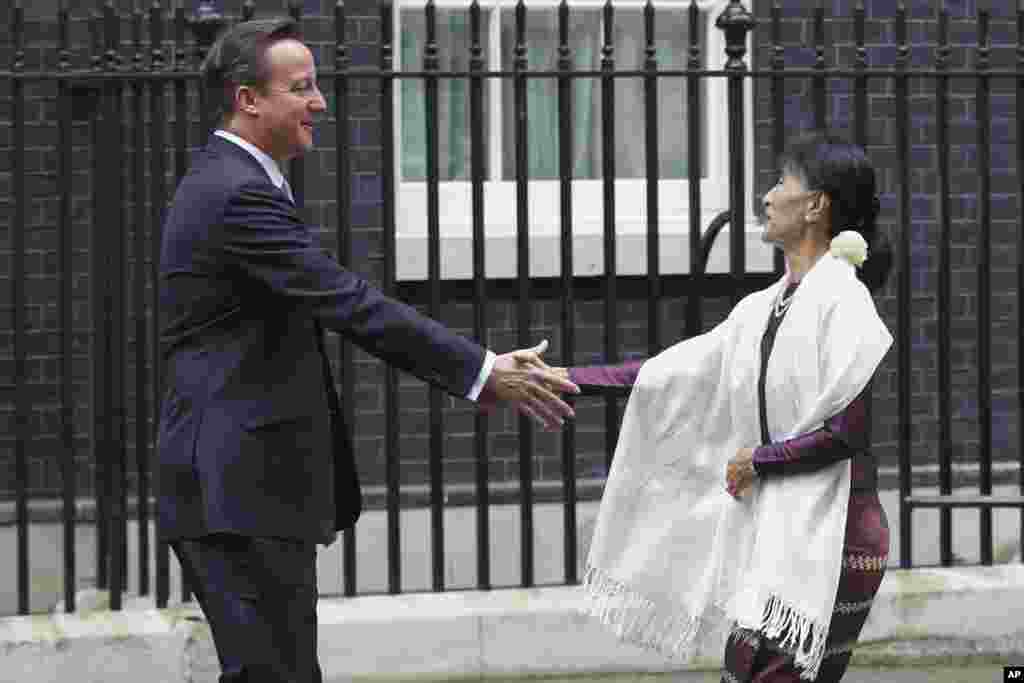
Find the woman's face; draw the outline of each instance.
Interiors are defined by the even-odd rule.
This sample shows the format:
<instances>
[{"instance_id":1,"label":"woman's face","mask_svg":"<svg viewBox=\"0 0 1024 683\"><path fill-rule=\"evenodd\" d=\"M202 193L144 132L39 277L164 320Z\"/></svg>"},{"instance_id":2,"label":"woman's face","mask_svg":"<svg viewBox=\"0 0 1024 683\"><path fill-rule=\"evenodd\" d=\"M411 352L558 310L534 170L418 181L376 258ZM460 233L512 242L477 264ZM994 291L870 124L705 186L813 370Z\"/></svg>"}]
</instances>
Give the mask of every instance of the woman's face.
<instances>
[{"instance_id":1,"label":"woman's face","mask_svg":"<svg viewBox=\"0 0 1024 683\"><path fill-rule=\"evenodd\" d=\"M811 223L809 217L813 212L815 200L820 200L821 191L809 191L800 177L790 172L784 172L776 184L763 198L765 220L762 240L782 247L794 245L807 237Z\"/></svg>"}]
</instances>

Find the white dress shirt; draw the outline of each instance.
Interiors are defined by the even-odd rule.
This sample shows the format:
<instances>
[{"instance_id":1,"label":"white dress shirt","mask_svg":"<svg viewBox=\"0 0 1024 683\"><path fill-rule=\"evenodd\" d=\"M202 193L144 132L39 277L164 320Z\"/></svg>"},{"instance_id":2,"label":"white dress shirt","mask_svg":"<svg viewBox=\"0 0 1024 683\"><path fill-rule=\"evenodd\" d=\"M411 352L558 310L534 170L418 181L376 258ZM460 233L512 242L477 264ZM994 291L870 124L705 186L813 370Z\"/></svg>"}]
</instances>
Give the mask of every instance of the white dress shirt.
<instances>
[{"instance_id":1,"label":"white dress shirt","mask_svg":"<svg viewBox=\"0 0 1024 683\"><path fill-rule=\"evenodd\" d=\"M241 147L251 154L262 166L274 186L283 191L290 199L292 198L290 190L285 188L285 178L276 161L255 145L228 131L217 129L214 134ZM477 400L493 368L497 356L491 350L485 350L485 358L479 374L476 380L465 397L473 402Z\"/></svg>"}]
</instances>

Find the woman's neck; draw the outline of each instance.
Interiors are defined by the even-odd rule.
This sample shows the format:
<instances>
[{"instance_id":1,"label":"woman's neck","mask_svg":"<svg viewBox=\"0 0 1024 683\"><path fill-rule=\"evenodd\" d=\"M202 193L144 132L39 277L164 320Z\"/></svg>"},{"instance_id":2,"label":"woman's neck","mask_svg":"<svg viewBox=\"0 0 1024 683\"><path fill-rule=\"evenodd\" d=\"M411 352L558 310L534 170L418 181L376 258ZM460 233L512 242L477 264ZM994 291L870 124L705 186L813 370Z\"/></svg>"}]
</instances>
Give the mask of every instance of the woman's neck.
<instances>
[{"instance_id":1,"label":"woman's neck","mask_svg":"<svg viewBox=\"0 0 1024 683\"><path fill-rule=\"evenodd\" d=\"M785 255L790 282L799 282L806 274L825 253L828 249L828 245L807 241L798 245L794 248L785 250Z\"/></svg>"}]
</instances>

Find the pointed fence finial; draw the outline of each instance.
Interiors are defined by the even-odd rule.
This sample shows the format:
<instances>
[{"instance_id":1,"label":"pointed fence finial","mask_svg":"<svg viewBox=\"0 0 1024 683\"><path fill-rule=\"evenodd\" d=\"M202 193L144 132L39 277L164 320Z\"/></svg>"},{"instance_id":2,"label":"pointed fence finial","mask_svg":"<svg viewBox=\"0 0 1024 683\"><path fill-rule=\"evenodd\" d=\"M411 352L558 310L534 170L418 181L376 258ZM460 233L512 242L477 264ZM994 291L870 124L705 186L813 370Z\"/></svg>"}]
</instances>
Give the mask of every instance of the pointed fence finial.
<instances>
[{"instance_id":1,"label":"pointed fence finial","mask_svg":"<svg viewBox=\"0 0 1024 683\"><path fill-rule=\"evenodd\" d=\"M743 59L747 52L746 39L748 33L756 27L756 20L740 0L732 0L723 10L716 21L716 27L724 31L726 42L726 51L728 58L725 68L731 70L746 68Z\"/></svg>"},{"instance_id":2,"label":"pointed fence finial","mask_svg":"<svg viewBox=\"0 0 1024 683\"><path fill-rule=\"evenodd\" d=\"M198 48L204 53L213 43L226 24L226 20L219 10L214 0L201 0L198 5L190 22L189 26L195 36Z\"/></svg>"}]
</instances>

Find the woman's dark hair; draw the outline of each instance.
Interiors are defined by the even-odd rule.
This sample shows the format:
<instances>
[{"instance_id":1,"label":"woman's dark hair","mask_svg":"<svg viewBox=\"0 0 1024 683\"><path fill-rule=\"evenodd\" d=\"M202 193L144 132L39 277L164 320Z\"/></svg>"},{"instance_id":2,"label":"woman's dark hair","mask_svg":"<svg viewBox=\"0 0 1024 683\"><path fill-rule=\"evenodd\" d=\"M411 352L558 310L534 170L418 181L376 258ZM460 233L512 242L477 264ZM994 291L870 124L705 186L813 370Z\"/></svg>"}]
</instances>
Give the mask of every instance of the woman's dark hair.
<instances>
[{"instance_id":1,"label":"woman's dark hair","mask_svg":"<svg viewBox=\"0 0 1024 683\"><path fill-rule=\"evenodd\" d=\"M793 138L779 160L782 172L801 178L808 190L820 190L829 196L831 203L831 238L844 230L854 230L860 233L868 244L868 258L858 270L858 275L872 293L877 291L885 282L893 263L893 252L888 240L878 229L876 221L879 210L879 202L876 192L876 173L865 152L862 148L825 131L816 131Z\"/></svg>"},{"instance_id":2,"label":"woman's dark hair","mask_svg":"<svg viewBox=\"0 0 1024 683\"><path fill-rule=\"evenodd\" d=\"M235 89L240 85L247 85L262 89L268 84L269 70L266 59L266 51L273 43L286 39L301 39L300 27L292 18L273 18L247 21L237 24L222 34L209 50L201 69L203 83L210 96L209 100L215 108L215 120L222 121L234 112Z\"/></svg>"}]
</instances>

